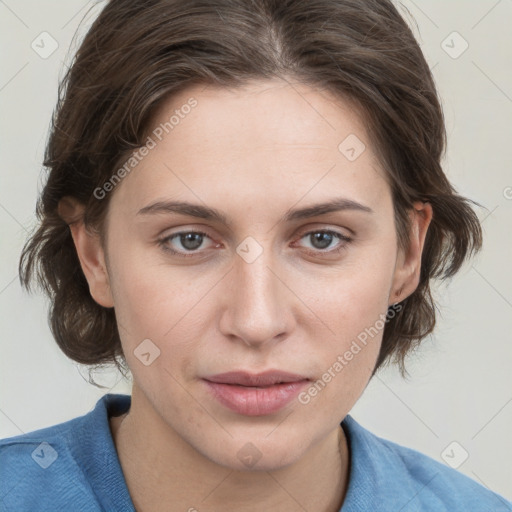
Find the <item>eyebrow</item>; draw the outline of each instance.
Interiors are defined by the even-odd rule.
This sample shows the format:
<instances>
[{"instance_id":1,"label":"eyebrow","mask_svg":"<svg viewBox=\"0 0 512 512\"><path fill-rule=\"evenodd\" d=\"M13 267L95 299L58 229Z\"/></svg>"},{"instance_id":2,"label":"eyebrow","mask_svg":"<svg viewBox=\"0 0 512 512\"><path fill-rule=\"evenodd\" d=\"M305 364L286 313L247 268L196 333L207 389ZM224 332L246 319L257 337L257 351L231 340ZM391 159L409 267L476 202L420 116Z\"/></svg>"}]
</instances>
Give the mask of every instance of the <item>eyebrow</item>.
<instances>
[{"instance_id":1,"label":"eyebrow","mask_svg":"<svg viewBox=\"0 0 512 512\"><path fill-rule=\"evenodd\" d=\"M165 213L176 213L208 220L215 221L225 225L229 225L226 215L217 209L184 201L158 201L140 209L136 215L160 214ZM282 220L288 222L309 218L333 212L347 210L352 210L370 213L375 213L371 208L358 202L344 198L337 198L330 201L309 206L304 208L288 210Z\"/></svg>"}]
</instances>

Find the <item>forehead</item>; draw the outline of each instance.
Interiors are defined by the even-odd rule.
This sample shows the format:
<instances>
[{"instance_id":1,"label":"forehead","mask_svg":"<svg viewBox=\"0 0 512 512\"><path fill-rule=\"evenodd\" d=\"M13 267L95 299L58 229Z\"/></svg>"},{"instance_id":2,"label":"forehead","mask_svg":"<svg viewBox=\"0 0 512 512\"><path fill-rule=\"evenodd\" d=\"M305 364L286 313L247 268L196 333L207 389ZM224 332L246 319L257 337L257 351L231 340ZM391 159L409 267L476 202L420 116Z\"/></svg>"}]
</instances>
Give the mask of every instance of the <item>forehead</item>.
<instances>
[{"instance_id":1,"label":"forehead","mask_svg":"<svg viewBox=\"0 0 512 512\"><path fill-rule=\"evenodd\" d=\"M210 85L196 85L170 98L161 105L150 124L156 130L165 127L174 116L172 130L176 143L173 149L187 151L194 150L200 154L207 152L211 155L215 147L220 156L224 149L233 154L238 148L231 143L234 139L246 149L252 146L259 154L267 152L277 153L302 149L323 149L337 155L339 142L350 132L367 141L367 135L355 106L350 100L336 97L327 91L301 84L275 79L271 80L256 80L235 88L226 88ZM173 113L179 114L181 110L191 111L178 119ZM192 100L198 103L192 110L186 106ZM191 137L191 130L195 136Z\"/></svg>"},{"instance_id":2,"label":"forehead","mask_svg":"<svg viewBox=\"0 0 512 512\"><path fill-rule=\"evenodd\" d=\"M132 214L149 201L157 199L175 199L201 201L221 208L223 204L247 210L253 208L261 210L261 206L289 209L291 203L323 200L342 195L359 202L376 204L385 200L389 194L383 172L376 159L360 116L351 103L327 92L301 84L274 80L270 81L255 81L241 87L231 88L197 85L167 99L152 118L148 132L152 148L118 185L112 201L123 207L125 214Z\"/></svg>"}]
</instances>

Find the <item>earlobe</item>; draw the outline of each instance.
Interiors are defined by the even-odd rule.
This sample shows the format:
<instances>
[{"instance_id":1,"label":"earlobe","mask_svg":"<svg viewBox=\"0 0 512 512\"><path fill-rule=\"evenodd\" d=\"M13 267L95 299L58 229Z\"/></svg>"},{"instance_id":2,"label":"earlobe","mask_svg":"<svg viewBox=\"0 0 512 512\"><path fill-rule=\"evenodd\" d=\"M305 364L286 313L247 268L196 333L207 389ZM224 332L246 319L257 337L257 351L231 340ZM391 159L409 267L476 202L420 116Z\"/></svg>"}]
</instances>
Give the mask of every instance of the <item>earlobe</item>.
<instances>
[{"instance_id":1,"label":"earlobe","mask_svg":"<svg viewBox=\"0 0 512 512\"><path fill-rule=\"evenodd\" d=\"M73 198L65 197L59 203L58 212L62 219L68 223L70 229L80 263L82 269L89 285L89 289L92 297L98 304L104 307L109 308L114 306L105 259L104 252L99 235L88 230L83 221L83 215L84 207Z\"/></svg>"},{"instance_id":2,"label":"earlobe","mask_svg":"<svg viewBox=\"0 0 512 512\"><path fill-rule=\"evenodd\" d=\"M433 216L433 211L430 203L417 201L413 204L413 208L410 212L411 222L411 227L409 237L409 246L407 252L400 251L395 269L393 284L389 298L389 305L402 301L414 292L419 284L421 267L421 262L427 231Z\"/></svg>"}]
</instances>

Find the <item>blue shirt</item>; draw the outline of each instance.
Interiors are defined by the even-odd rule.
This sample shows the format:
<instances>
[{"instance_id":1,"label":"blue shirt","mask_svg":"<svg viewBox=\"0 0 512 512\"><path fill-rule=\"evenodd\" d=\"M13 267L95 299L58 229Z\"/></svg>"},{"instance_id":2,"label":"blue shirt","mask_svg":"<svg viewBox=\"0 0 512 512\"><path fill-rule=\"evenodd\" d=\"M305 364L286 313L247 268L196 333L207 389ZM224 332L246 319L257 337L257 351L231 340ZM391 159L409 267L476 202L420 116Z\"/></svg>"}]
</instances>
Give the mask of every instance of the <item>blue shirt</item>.
<instances>
[{"instance_id":1,"label":"blue shirt","mask_svg":"<svg viewBox=\"0 0 512 512\"><path fill-rule=\"evenodd\" d=\"M135 511L124 478L110 430L109 417L124 414L130 407L131 395L107 394L101 398L91 412L63 423L32 432L0 440L0 508L2 512L39 511L124 512ZM341 424L345 431L351 456L349 484L341 512L418 512L422 511L449 512L512 512L512 503L459 472L421 453L376 436L357 423L351 416L347 415Z\"/></svg>"}]
</instances>

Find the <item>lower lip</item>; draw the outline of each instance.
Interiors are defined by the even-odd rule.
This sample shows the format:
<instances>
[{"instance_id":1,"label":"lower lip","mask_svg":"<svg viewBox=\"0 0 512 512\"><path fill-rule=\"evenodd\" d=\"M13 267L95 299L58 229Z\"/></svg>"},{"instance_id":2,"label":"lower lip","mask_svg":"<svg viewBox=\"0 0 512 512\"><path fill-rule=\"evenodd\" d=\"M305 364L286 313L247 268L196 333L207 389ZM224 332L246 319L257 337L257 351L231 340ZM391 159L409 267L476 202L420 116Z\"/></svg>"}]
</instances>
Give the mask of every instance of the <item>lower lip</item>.
<instances>
[{"instance_id":1,"label":"lower lip","mask_svg":"<svg viewBox=\"0 0 512 512\"><path fill-rule=\"evenodd\" d=\"M215 383L210 381L204 380L209 390L220 403L230 409L240 414L248 416L256 416L272 414L280 410L293 400L304 387L308 384L308 380L278 384L264 388L250 387L229 384Z\"/></svg>"}]
</instances>

